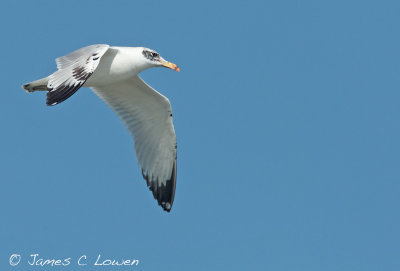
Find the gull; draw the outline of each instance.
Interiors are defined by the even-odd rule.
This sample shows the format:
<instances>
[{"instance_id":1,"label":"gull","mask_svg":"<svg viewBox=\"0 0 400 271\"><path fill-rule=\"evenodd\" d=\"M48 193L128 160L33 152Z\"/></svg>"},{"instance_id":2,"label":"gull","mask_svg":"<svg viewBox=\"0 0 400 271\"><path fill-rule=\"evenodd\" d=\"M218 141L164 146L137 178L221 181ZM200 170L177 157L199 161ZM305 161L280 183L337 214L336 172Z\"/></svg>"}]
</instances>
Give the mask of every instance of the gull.
<instances>
[{"instance_id":1,"label":"gull","mask_svg":"<svg viewBox=\"0 0 400 271\"><path fill-rule=\"evenodd\" d=\"M46 105L53 106L66 100L82 87L89 87L117 114L133 137L136 156L144 178L154 197L165 211L170 212L174 201L177 172L177 150L176 137L173 122L171 105L168 99L144 82L138 75L141 71L153 67L166 67L179 72L179 67L161 57L156 51L142 47L116 47L103 44L96 44L79 49L69 54L56 59L57 71L47 77L22 85L27 92L42 91L48 91Z\"/></svg>"}]
</instances>

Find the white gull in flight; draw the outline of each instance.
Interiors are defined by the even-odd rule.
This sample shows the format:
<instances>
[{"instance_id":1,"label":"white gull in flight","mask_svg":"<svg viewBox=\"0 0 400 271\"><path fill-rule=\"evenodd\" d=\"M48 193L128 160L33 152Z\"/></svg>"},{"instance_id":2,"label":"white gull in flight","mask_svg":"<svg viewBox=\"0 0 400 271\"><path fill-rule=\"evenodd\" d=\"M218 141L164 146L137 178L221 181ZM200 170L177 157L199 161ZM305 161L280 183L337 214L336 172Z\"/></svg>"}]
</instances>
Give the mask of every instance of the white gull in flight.
<instances>
[{"instance_id":1,"label":"white gull in flight","mask_svg":"<svg viewBox=\"0 0 400 271\"><path fill-rule=\"evenodd\" d=\"M165 211L170 212L173 204L176 184L177 165L177 149L176 138L173 123L171 106L168 99L145 83L138 75L141 71L153 67L166 67L179 71L178 66L165 60L155 51L147 48L139 47L112 47L108 45L101 44L88 46L56 59L58 70L49 76L22 86L28 93L40 90L47 91L47 105L52 106L64 101L74 94L80 87L90 87L108 106L112 108L126 126L134 140L135 152L143 174L148 186L157 202Z\"/></svg>"}]
</instances>

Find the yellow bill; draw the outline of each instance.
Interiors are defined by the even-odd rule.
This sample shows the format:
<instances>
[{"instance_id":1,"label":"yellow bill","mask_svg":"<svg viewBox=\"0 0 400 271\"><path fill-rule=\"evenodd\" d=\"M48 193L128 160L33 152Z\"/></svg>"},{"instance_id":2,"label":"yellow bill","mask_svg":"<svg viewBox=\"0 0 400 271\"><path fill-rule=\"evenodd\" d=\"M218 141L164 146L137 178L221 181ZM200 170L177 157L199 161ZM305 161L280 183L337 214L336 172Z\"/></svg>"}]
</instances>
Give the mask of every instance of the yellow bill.
<instances>
[{"instance_id":1,"label":"yellow bill","mask_svg":"<svg viewBox=\"0 0 400 271\"><path fill-rule=\"evenodd\" d=\"M163 60L162 65L178 72L180 71L180 68L175 64L170 62L164 61Z\"/></svg>"}]
</instances>

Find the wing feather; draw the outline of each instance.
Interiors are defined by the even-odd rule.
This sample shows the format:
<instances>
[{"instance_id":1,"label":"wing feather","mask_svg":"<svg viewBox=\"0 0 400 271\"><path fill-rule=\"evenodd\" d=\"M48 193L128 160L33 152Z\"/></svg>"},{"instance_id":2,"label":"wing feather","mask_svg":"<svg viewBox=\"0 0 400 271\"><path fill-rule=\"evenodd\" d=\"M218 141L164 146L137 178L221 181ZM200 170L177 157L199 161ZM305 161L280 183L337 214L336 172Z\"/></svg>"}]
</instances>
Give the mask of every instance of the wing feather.
<instances>
[{"instance_id":1,"label":"wing feather","mask_svg":"<svg viewBox=\"0 0 400 271\"><path fill-rule=\"evenodd\" d=\"M58 70L49 77L49 81L47 86L48 90L46 104L49 105L55 105L64 101L74 94L86 81L90 77L97 67L101 58L108 49L110 45L100 44L85 47L77 50L65 56L56 59Z\"/></svg>"},{"instance_id":2,"label":"wing feather","mask_svg":"<svg viewBox=\"0 0 400 271\"><path fill-rule=\"evenodd\" d=\"M93 91L108 105L112 108L124 123L134 139L136 156L141 167L143 176L158 203L164 210L169 212L172 207L174 199L176 183L177 163L177 154L176 139L172 117L172 110L169 100L144 82L140 77L136 76L127 80L106 86L96 87L92 87Z\"/></svg>"}]
</instances>

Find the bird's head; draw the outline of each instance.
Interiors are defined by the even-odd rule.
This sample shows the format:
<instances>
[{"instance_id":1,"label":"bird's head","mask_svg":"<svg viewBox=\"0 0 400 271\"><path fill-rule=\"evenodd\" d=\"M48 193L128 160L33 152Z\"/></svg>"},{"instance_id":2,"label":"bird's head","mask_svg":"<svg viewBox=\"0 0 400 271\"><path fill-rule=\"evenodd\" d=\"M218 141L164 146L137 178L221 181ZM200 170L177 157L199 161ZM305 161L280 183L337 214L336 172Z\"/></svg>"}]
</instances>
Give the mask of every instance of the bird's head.
<instances>
[{"instance_id":1,"label":"bird's head","mask_svg":"<svg viewBox=\"0 0 400 271\"><path fill-rule=\"evenodd\" d=\"M180 71L179 67L177 65L167 61L163 58L155 51L147 48L143 48L142 50L142 54L147 64L148 64L153 67L160 66L161 66L169 68L178 72Z\"/></svg>"}]
</instances>

